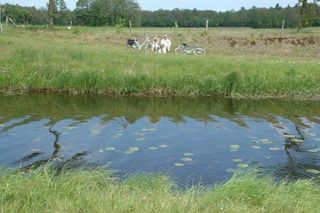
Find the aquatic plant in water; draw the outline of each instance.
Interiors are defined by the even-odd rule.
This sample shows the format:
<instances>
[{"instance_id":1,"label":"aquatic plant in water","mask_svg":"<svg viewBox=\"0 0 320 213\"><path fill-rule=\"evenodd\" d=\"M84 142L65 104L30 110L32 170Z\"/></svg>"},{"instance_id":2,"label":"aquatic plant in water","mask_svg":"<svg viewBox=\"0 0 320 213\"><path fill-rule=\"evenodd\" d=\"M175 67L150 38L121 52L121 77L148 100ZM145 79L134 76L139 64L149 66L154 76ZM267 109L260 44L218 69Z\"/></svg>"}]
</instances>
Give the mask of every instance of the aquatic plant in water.
<instances>
[{"instance_id":1,"label":"aquatic plant in water","mask_svg":"<svg viewBox=\"0 0 320 213\"><path fill-rule=\"evenodd\" d=\"M126 151L123 153L128 154L132 154L138 151L140 149L137 147L131 147Z\"/></svg>"},{"instance_id":2,"label":"aquatic plant in water","mask_svg":"<svg viewBox=\"0 0 320 213\"><path fill-rule=\"evenodd\" d=\"M115 149L115 147L106 147L105 150L108 151L114 151Z\"/></svg>"},{"instance_id":3,"label":"aquatic plant in water","mask_svg":"<svg viewBox=\"0 0 320 213\"><path fill-rule=\"evenodd\" d=\"M190 162L194 159L191 158L185 157L181 159L181 161L186 162Z\"/></svg>"},{"instance_id":4,"label":"aquatic plant in water","mask_svg":"<svg viewBox=\"0 0 320 213\"><path fill-rule=\"evenodd\" d=\"M183 155L186 157L191 157L195 155L192 153L184 153Z\"/></svg>"},{"instance_id":5,"label":"aquatic plant in water","mask_svg":"<svg viewBox=\"0 0 320 213\"><path fill-rule=\"evenodd\" d=\"M157 147L150 147L147 149L154 151L160 149Z\"/></svg>"},{"instance_id":6,"label":"aquatic plant in water","mask_svg":"<svg viewBox=\"0 0 320 213\"><path fill-rule=\"evenodd\" d=\"M236 145L230 145L230 150L229 151L233 152L237 152L239 150L240 146L241 145L234 144Z\"/></svg>"}]
</instances>

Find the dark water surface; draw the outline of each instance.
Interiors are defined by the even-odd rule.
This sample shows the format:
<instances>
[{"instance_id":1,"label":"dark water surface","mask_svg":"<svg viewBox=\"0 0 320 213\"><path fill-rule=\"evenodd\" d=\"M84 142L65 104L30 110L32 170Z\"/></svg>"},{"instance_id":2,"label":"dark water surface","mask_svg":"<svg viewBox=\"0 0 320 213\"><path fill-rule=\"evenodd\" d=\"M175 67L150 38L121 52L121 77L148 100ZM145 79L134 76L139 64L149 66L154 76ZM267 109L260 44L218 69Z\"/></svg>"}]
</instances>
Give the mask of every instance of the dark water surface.
<instances>
[{"instance_id":1,"label":"dark water surface","mask_svg":"<svg viewBox=\"0 0 320 213\"><path fill-rule=\"evenodd\" d=\"M40 165L50 161L63 164L70 162L79 165L106 166L122 175L138 172L159 172L169 174L181 184L199 183L212 184L229 178L235 168L257 167L270 172L278 178L295 178L319 176L320 170L320 102L310 101L250 100L215 99L211 98L149 98L115 97L81 97L54 95L23 95L19 96L0 96L0 167L27 167Z\"/></svg>"}]
</instances>

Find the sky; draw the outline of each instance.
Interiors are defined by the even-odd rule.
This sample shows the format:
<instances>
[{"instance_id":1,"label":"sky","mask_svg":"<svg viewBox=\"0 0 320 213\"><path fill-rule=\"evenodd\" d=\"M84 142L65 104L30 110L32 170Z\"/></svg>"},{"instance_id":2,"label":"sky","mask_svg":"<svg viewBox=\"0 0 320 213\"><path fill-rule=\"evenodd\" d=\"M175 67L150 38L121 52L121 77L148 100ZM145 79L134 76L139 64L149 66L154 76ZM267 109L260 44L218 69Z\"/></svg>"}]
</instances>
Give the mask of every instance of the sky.
<instances>
[{"instance_id":1,"label":"sky","mask_svg":"<svg viewBox=\"0 0 320 213\"><path fill-rule=\"evenodd\" d=\"M137 0L143 10L171 9L177 8L184 9L191 9L195 8L201 10L207 9L209 10L224 11L233 9L238 11L241 7L250 8L254 6L259 7L268 7L275 6L278 2L282 6L286 6L289 4L292 6L296 4L299 0L222 0L162 0ZM28 6L45 7L48 0L0 0L1 4L7 3L14 4L18 4L24 6ZM65 0L69 9L74 9L76 4L76 0Z\"/></svg>"}]
</instances>

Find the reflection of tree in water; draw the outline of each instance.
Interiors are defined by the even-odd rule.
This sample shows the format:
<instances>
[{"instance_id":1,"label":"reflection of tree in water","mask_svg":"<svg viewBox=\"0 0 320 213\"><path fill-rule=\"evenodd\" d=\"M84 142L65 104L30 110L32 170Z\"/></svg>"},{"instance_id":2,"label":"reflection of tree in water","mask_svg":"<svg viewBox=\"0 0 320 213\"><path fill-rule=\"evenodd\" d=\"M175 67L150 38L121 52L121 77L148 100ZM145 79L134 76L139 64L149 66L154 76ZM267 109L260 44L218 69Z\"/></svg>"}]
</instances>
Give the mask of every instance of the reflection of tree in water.
<instances>
[{"instance_id":1,"label":"reflection of tree in water","mask_svg":"<svg viewBox=\"0 0 320 213\"><path fill-rule=\"evenodd\" d=\"M54 137L53 147L54 149L51 155L43 159L34 161L33 162L22 167L21 170L28 170L32 168L34 169L42 166L48 164L56 169L60 170L63 168L77 167L82 165L83 163L83 157L89 154L85 151L77 153L70 158L66 160L65 161L60 153L61 147L59 143L61 133L55 130L53 130L53 128L55 124L51 124L51 125L48 130ZM19 161L15 162L18 163L22 164L30 161L36 157L40 155L45 154L37 149L30 154L22 158Z\"/></svg>"},{"instance_id":2,"label":"reflection of tree in water","mask_svg":"<svg viewBox=\"0 0 320 213\"><path fill-rule=\"evenodd\" d=\"M246 127L246 122L244 117L265 119L270 122L276 117L274 115L289 119L300 125L302 124L295 115L302 115L313 122L320 123L318 111L320 106L320 102L308 101L268 100L249 100L214 98L178 98L174 97L158 98L126 97L107 97L85 96L77 97L58 95L30 95L26 96L11 96L0 98L0 114L2 117L3 123L15 120L16 121L0 129L0 132L7 132L16 127L25 125L33 121L39 121L50 117L56 122L67 119L72 119L80 123L84 123L94 117L102 117L101 120L107 123L116 119L124 117L130 125L140 119L147 117L149 118L150 123L157 123L162 118L168 118L173 122L179 123L185 121L185 117L192 118L205 122L210 121L214 122L213 116L231 120L241 127ZM22 121L16 120L23 117Z\"/></svg>"},{"instance_id":3,"label":"reflection of tree in water","mask_svg":"<svg viewBox=\"0 0 320 213\"><path fill-rule=\"evenodd\" d=\"M310 168L319 170L320 168L319 163L319 159L311 153L307 151L308 149L306 142L297 143L294 139L305 141L306 140L306 136L304 132L305 124L303 128L301 125L294 124L294 130L296 133L295 137L289 137L289 128L285 126L279 122L278 122L273 124L273 125L284 138L284 149L287 155L287 163L284 165L277 168L274 173L276 177L294 179L305 178L309 178L313 176L307 172L306 173L306 169L310 169Z\"/></svg>"},{"instance_id":4,"label":"reflection of tree in water","mask_svg":"<svg viewBox=\"0 0 320 213\"><path fill-rule=\"evenodd\" d=\"M53 134L55 137L54 144L53 142L54 151L51 156L51 157L53 160L58 159L60 159L61 156L58 155L61 147L58 143L59 142L59 138L61 134L60 132L52 130L53 126L52 124L49 128L49 132Z\"/></svg>"}]
</instances>

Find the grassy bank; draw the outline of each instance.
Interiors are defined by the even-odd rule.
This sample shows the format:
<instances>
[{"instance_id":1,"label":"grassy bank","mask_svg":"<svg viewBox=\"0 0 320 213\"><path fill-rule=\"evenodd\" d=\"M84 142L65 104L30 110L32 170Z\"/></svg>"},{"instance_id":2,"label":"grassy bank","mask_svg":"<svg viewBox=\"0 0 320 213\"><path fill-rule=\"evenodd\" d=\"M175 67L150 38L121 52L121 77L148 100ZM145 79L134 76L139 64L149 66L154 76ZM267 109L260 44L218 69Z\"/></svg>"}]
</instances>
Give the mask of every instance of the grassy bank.
<instances>
[{"instance_id":1,"label":"grassy bank","mask_svg":"<svg viewBox=\"0 0 320 213\"><path fill-rule=\"evenodd\" d=\"M194 187L184 191L174 190L174 186L165 176L134 176L123 182L116 181L109 173L102 170L90 171L79 170L70 172L66 171L57 176L47 168L29 173L0 172L0 212L117 212L232 212L318 212L320 187L310 180L303 180L291 183L284 182L276 184L269 178L257 177L251 173L244 175L237 175L224 184L211 188L204 188Z\"/></svg>"},{"instance_id":2,"label":"grassy bank","mask_svg":"<svg viewBox=\"0 0 320 213\"><path fill-rule=\"evenodd\" d=\"M127 32L116 32L112 29L94 28L79 28L71 31L61 29L51 32L44 30L23 30L11 29L1 34L0 41L0 90L7 92L27 91L118 94L132 95L218 95L236 97L278 97L319 98L320 90L320 66L318 58L320 54L320 39L317 35L318 29L313 32L302 34L285 34L280 36L290 39L312 38L314 43L307 43L303 46L295 45L288 43L264 43L265 38L280 37L272 31L257 31L237 29L233 31L215 30L208 33L197 30L170 29L162 30L148 29L153 34L161 34L165 31L169 31L175 46L185 40L192 41L199 41L199 46L206 47L208 53L205 57L181 56L173 54L160 55L134 51L125 45L127 38L132 36ZM255 41L255 46L243 43L244 38ZM238 43L234 46L230 45L229 36ZM136 33L141 34L143 29Z\"/></svg>"}]
</instances>

